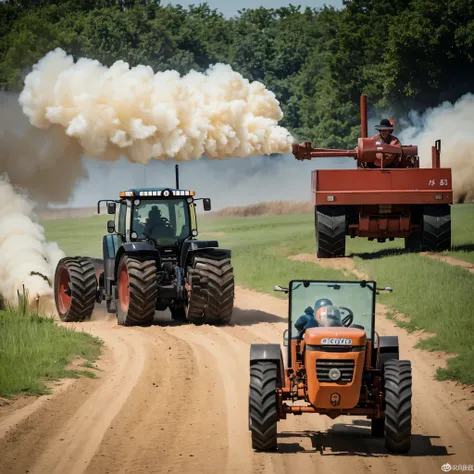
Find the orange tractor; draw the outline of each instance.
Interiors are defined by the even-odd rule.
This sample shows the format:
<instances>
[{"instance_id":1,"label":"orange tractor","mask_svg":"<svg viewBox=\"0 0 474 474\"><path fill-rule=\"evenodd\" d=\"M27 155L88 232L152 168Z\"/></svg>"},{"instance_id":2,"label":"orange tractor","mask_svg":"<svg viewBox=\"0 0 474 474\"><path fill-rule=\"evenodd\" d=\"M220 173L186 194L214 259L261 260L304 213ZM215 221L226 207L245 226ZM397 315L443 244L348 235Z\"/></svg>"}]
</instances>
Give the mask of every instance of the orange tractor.
<instances>
[{"instance_id":1,"label":"orange tractor","mask_svg":"<svg viewBox=\"0 0 474 474\"><path fill-rule=\"evenodd\" d=\"M253 449L260 451L271 451L277 449L277 423L289 414L318 413L334 419L340 416L364 416L371 420L372 436L385 438L385 445L389 452L400 454L408 452L410 448L412 416L411 412L412 384L411 361L399 359L398 336L380 336L375 329L375 308L376 296L381 291L392 291L391 288L377 289L375 281L322 281L292 280L288 289L276 285L274 290L289 293L289 310L288 327L284 335L284 344L287 348L286 368L280 344L252 344L250 351L249 420Z\"/></svg>"}]
</instances>

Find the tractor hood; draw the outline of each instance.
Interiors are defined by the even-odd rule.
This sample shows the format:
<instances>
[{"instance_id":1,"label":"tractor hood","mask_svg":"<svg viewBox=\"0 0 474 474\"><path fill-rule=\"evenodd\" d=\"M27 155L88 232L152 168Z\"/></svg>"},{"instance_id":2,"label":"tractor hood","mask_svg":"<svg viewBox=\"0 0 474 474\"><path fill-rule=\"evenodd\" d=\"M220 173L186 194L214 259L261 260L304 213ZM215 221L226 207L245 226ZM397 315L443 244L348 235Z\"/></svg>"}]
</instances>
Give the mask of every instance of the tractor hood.
<instances>
[{"instance_id":1,"label":"tractor hood","mask_svg":"<svg viewBox=\"0 0 474 474\"><path fill-rule=\"evenodd\" d=\"M305 343L308 345L336 345L365 346L366 342L366 333L364 330L356 328L338 327L319 327L315 328L310 328L305 331Z\"/></svg>"}]
</instances>

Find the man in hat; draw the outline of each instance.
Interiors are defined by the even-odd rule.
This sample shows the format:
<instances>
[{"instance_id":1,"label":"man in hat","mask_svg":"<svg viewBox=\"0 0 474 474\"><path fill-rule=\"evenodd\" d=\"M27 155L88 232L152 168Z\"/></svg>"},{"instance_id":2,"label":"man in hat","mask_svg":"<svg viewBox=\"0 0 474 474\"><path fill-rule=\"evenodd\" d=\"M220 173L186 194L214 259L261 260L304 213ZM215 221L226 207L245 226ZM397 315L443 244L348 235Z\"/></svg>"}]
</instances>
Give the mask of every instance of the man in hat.
<instances>
[{"instance_id":1,"label":"man in hat","mask_svg":"<svg viewBox=\"0 0 474 474\"><path fill-rule=\"evenodd\" d=\"M401 146L399 139L392 134L394 127L392 122L388 119L382 119L379 125L374 128L380 132L371 138L376 142L377 145L396 145ZM379 168L383 158L383 167L398 167L400 164L400 155L377 153L376 158L377 158L376 163L367 163L367 167L374 168Z\"/></svg>"}]
</instances>

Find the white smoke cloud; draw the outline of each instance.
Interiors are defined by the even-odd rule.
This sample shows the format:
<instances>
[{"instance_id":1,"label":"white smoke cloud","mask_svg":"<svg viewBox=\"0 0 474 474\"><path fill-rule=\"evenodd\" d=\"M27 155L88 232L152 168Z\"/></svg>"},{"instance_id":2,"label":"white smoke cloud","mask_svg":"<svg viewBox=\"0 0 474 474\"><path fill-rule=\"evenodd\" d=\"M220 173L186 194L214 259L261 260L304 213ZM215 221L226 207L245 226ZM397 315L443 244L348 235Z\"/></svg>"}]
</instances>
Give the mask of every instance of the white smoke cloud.
<instances>
[{"instance_id":1,"label":"white smoke cloud","mask_svg":"<svg viewBox=\"0 0 474 474\"><path fill-rule=\"evenodd\" d=\"M36 296L40 295L40 309L55 313L53 292L49 282L53 282L55 268L59 259L65 255L55 243L50 243L45 240L43 227L38 224L34 209L35 205L27 196L25 192L13 186L5 174L0 179L0 219L2 224L0 228L0 294L6 302L15 305L17 301L17 292L23 293L23 285L28 292L30 306L35 303Z\"/></svg>"},{"instance_id":2,"label":"white smoke cloud","mask_svg":"<svg viewBox=\"0 0 474 474\"><path fill-rule=\"evenodd\" d=\"M474 117L474 95L469 93L463 96L454 104L445 102L433 109L429 109L422 114L415 111L410 112L408 122L404 127L399 137L404 144L414 144L418 145L421 167L431 167L431 148L437 139L441 139L441 167L452 168L454 201L474 200L474 134L472 130L472 121Z\"/></svg>"},{"instance_id":3,"label":"white smoke cloud","mask_svg":"<svg viewBox=\"0 0 474 474\"><path fill-rule=\"evenodd\" d=\"M277 125L283 114L275 95L258 82L249 82L227 65L217 64L209 68L205 74L193 71L182 77L175 71L155 72L148 66L129 67L126 62L117 61L109 69L95 60L81 58L76 62L60 48L50 52L37 63L25 79L25 86L19 99L25 113L36 128L47 129L53 124L63 127L66 135L77 139L87 157L116 162L123 154L129 161L144 164L153 159L162 160L172 158L179 161L198 159L205 155L212 159L291 152L293 139L287 130Z\"/></svg>"}]
</instances>

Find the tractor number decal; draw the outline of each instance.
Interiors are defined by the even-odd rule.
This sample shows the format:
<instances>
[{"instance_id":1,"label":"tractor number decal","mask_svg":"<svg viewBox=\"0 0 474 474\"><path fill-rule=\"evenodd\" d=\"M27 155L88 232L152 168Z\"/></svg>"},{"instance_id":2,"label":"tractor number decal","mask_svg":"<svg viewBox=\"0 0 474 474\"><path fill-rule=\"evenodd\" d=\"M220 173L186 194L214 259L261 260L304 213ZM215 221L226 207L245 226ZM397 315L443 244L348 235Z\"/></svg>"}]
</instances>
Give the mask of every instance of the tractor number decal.
<instances>
[{"instance_id":1,"label":"tractor number decal","mask_svg":"<svg viewBox=\"0 0 474 474\"><path fill-rule=\"evenodd\" d=\"M333 345L351 345L352 343L352 339L342 338L323 338L322 340L322 344Z\"/></svg>"},{"instance_id":2,"label":"tractor number decal","mask_svg":"<svg viewBox=\"0 0 474 474\"><path fill-rule=\"evenodd\" d=\"M448 179L440 179L439 185L442 186L448 186ZM429 186L435 186L436 184L436 180L434 179L430 179L428 183Z\"/></svg>"},{"instance_id":3,"label":"tractor number decal","mask_svg":"<svg viewBox=\"0 0 474 474\"><path fill-rule=\"evenodd\" d=\"M332 393L330 396L330 401L331 405L336 406L338 406L340 403L341 397L339 393Z\"/></svg>"}]
</instances>

